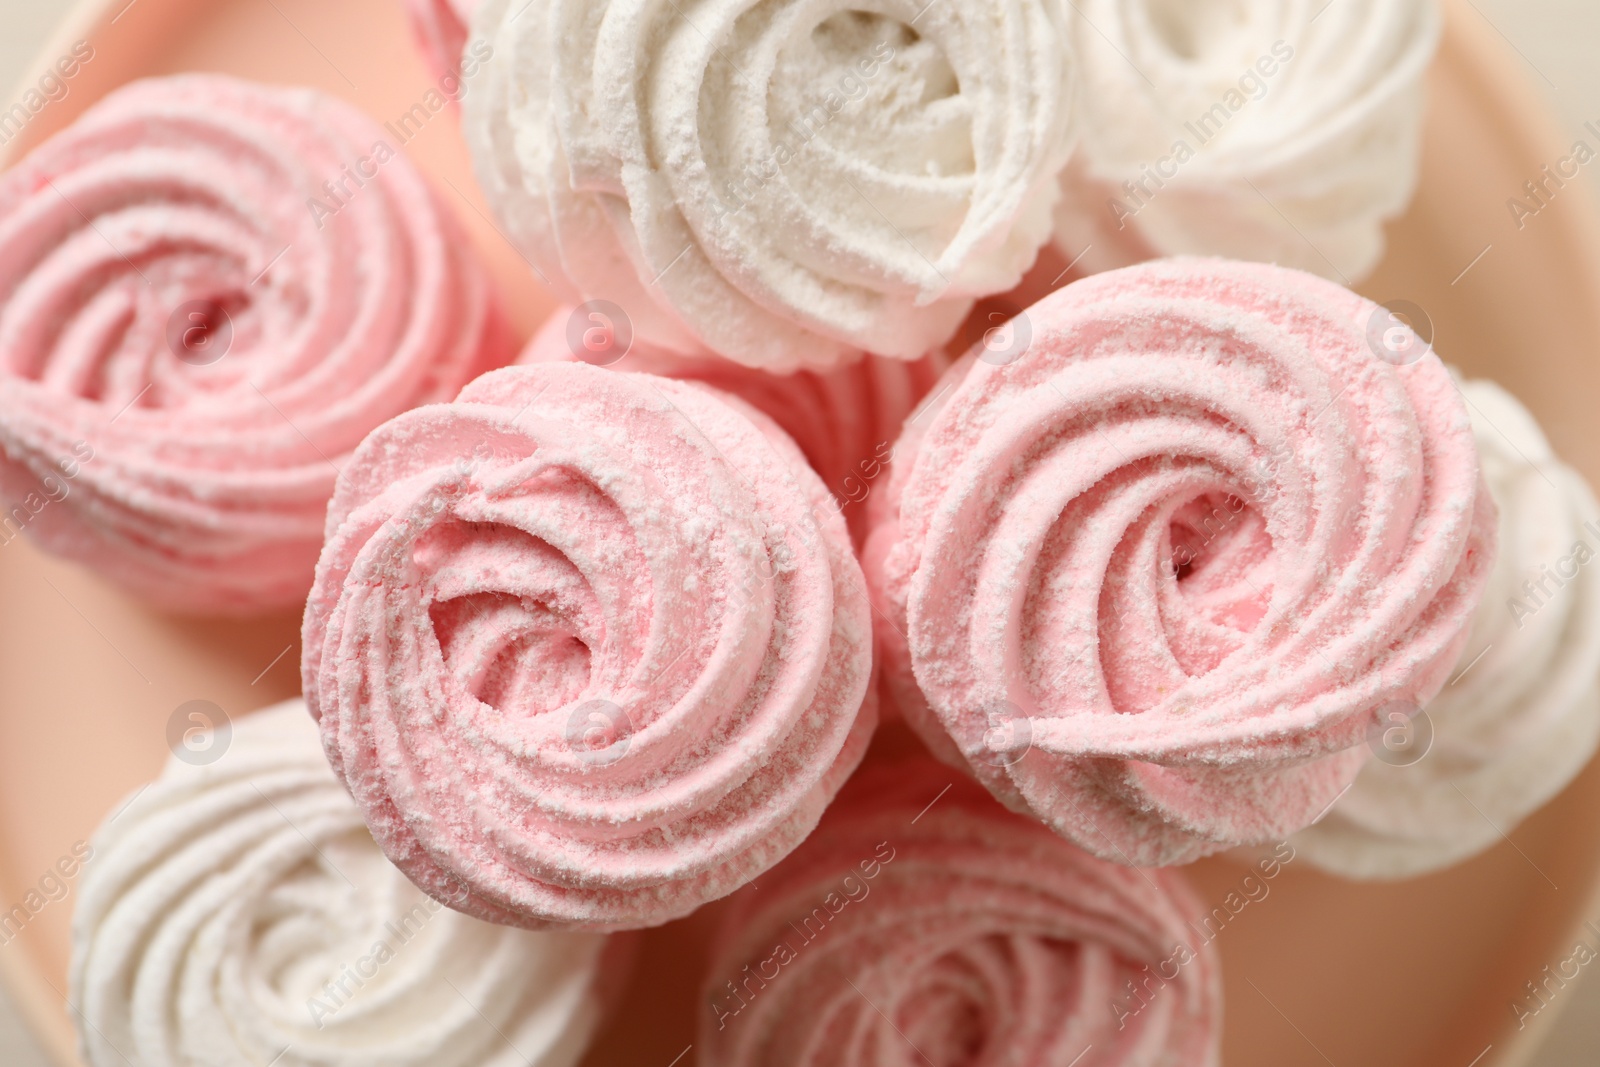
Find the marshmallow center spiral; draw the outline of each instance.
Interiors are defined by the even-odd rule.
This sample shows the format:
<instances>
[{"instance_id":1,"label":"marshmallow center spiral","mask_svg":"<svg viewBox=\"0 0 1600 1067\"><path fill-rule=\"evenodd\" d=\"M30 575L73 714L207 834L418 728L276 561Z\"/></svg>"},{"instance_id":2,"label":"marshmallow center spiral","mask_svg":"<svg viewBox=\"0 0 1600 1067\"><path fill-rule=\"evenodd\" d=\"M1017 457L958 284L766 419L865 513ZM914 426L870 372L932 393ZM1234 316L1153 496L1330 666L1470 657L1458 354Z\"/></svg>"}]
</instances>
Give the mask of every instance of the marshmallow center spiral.
<instances>
[{"instance_id":1,"label":"marshmallow center spiral","mask_svg":"<svg viewBox=\"0 0 1600 1067\"><path fill-rule=\"evenodd\" d=\"M980 6L879 0L870 3L538 0L531 6L492 0L474 16L474 30L495 43L484 91L466 99L467 130L482 182L517 241L569 300L603 297L621 304L647 339L684 352L699 343L739 362L775 370L830 366L861 349L915 359L950 337L976 297L1013 287L1048 235L1058 169L1067 156L1071 87L1062 16L1053 1L1013 0Z\"/></svg>"},{"instance_id":2,"label":"marshmallow center spiral","mask_svg":"<svg viewBox=\"0 0 1600 1067\"><path fill-rule=\"evenodd\" d=\"M44 510L28 529L49 549L94 566L158 603L189 610L243 612L295 603L308 587L338 466L375 425L419 403L446 399L491 362L485 345L492 323L488 281L416 168L383 144L383 131L351 106L314 91L266 87L208 74L137 82L114 93L0 179L0 490L21 500L83 441L93 453L61 505Z\"/></svg>"},{"instance_id":3,"label":"marshmallow center spiral","mask_svg":"<svg viewBox=\"0 0 1600 1067\"><path fill-rule=\"evenodd\" d=\"M305 625L305 684L330 757L389 856L429 892L485 919L526 925L641 926L665 922L737 887L798 844L859 758L875 719L875 704L862 711L870 668L870 609L842 520L793 444L761 414L696 385L573 364L496 371L472 383L453 404L418 410L392 422L368 439L341 481ZM457 879L467 888L460 902L445 895Z\"/></svg>"},{"instance_id":4,"label":"marshmallow center spiral","mask_svg":"<svg viewBox=\"0 0 1600 1067\"><path fill-rule=\"evenodd\" d=\"M900 694L909 718L946 757L968 765L1008 805L1032 812L1087 849L1130 864L1178 863L1237 842L1278 839L1311 821L1357 773L1377 708L1394 699L1429 700L1460 651L1494 551L1494 504L1481 487L1468 417L1444 368L1432 354L1407 367L1390 366L1368 350L1367 326L1382 309L1328 282L1274 267L1181 259L1110 273L1064 288L1030 309L1033 346L1009 366L969 359L937 412L913 423L928 430L897 448L898 519L874 536L888 543L868 552L904 641L887 632L889 657L909 663L917 687Z\"/></svg>"}]
</instances>

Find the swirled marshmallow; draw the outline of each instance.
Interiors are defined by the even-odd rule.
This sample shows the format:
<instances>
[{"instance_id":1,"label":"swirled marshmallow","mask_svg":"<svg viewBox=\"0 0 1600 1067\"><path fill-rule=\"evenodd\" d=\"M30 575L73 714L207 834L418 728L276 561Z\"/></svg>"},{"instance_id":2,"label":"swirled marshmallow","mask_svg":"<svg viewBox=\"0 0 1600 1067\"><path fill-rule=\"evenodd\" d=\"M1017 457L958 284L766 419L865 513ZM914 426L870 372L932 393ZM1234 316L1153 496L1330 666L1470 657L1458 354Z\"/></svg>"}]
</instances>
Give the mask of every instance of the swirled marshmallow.
<instances>
[{"instance_id":1,"label":"swirled marshmallow","mask_svg":"<svg viewBox=\"0 0 1600 1067\"><path fill-rule=\"evenodd\" d=\"M1487 380L1462 383L1489 490L1499 505L1499 554L1452 681L1418 715L1415 708L1400 708L1397 720L1380 722L1373 759L1323 821L1295 836L1292 843L1314 864L1350 878L1404 878L1445 867L1489 848L1567 785L1590 760L1600 734L1600 579L1593 562L1600 553L1600 507L1582 476L1558 460L1532 415L1511 395Z\"/></svg>"},{"instance_id":2,"label":"swirled marshmallow","mask_svg":"<svg viewBox=\"0 0 1600 1067\"><path fill-rule=\"evenodd\" d=\"M1214 260L1170 260L1100 275L1061 289L1024 312L1032 343L1003 365L970 356L898 446L887 498L896 512L874 531L865 555L882 601L887 678L911 723L945 759L970 769L1001 799L1103 857L1143 866L1178 863L1243 842L1277 841L1312 822L1358 773L1378 710L1395 700L1431 700L1460 654L1495 551L1495 503L1482 488L1469 417L1445 368L1431 352L1402 367L1378 357L1393 326L1386 310L1331 283L1283 268Z\"/></svg>"},{"instance_id":3,"label":"swirled marshmallow","mask_svg":"<svg viewBox=\"0 0 1600 1067\"><path fill-rule=\"evenodd\" d=\"M465 128L481 182L507 230L544 279L573 304L601 297L625 308L644 340L685 353L704 346L738 362L775 371L830 367L863 349L896 358L917 359L952 335L976 297L1013 288L1049 236L1057 173L1070 148L1071 81L1063 15L1054 0L1015 0L980 6L888 0L863 10L837 1L697 4L576 0L484 0L472 24L494 51L464 103Z\"/></svg>"},{"instance_id":4,"label":"swirled marshmallow","mask_svg":"<svg viewBox=\"0 0 1600 1067\"><path fill-rule=\"evenodd\" d=\"M735 902L720 924L704 989L698 1044L705 1067L874 1067L880 1064L1074 1064L1078 1067L1214 1066L1220 1062L1221 983L1217 953L1194 933L1202 910L1178 874L1133 870L1096 859L1000 806L959 774L924 760L876 767L851 783L812 838Z\"/></svg>"},{"instance_id":5,"label":"swirled marshmallow","mask_svg":"<svg viewBox=\"0 0 1600 1067\"><path fill-rule=\"evenodd\" d=\"M1081 85L1075 118L1082 137L1058 212L1058 238L1070 257L1085 250L1101 265L1124 266L1144 243L1157 255L1208 254L1274 262L1349 283L1372 270L1383 252L1383 222L1404 210L1416 184L1424 99L1423 75L1439 40L1441 19L1435 0L1363 0L1225 3L1214 0L1083 0L1073 4L1073 39Z\"/></svg>"},{"instance_id":6,"label":"swirled marshmallow","mask_svg":"<svg viewBox=\"0 0 1600 1067\"><path fill-rule=\"evenodd\" d=\"M452 397L467 380L514 354L491 306L489 282L456 225L413 166L386 143L382 129L347 104L312 90L261 86L217 75L185 75L132 83L107 97L0 178L0 497L31 512L20 525L46 549L90 566L159 605L190 611L240 613L295 604L308 590L337 470L368 431L411 406Z\"/></svg>"},{"instance_id":7,"label":"swirled marshmallow","mask_svg":"<svg viewBox=\"0 0 1600 1067\"><path fill-rule=\"evenodd\" d=\"M212 1067L224 1064L266 1064L293 1067L572 1067L594 1034L615 976L604 936L526 931L486 924L443 907L416 890L376 847L348 796L330 772L302 701L295 700L238 720L220 757L203 766L174 757L157 781L136 793L95 835L74 916L71 986L84 1060L93 1067Z\"/></svg>"},{"instance_id":8,"label":"swirled marshmallow","mask_svg":"<svg viewBox=\"0 0 1600 1067\"><path fill-rule=\"evenodd\" d=\"M417 410L379 428L348 465L329 512L329 535L304 623L303 681L331 760L388 856L428 892L486 920L523 925L616 928L661 924L735 889L773 864L803 839L862 754L876 718L869 692L871 612L842 518L792 442L756 409L699 385L575 364L548 364L495 371L467 386L455 403Z\"/></svg>"},{"instance_id":9,"label":"swirled marshmallow","mask_svg":"<svg viewBox=\"0 0 1600 1067\"><path fill-rule=\"evenodd\" d=\"M794 440L841 507L856 541L864 540L868 520L865 502L884 480L894 445L909 414L934 385L951 360L938 350L913 363L865 354L854 362L825 371L801 371L781 376L745 367L707 352L685 356L642 342L633 342L623 354L616 349L612 325L603 314L560 307L523 351L517 363L595 361L619 371L639 371L703 383L739 397L771 418ZM585 336L596 335L593 352L585 349Z\"/></svg>"}]
</instances>

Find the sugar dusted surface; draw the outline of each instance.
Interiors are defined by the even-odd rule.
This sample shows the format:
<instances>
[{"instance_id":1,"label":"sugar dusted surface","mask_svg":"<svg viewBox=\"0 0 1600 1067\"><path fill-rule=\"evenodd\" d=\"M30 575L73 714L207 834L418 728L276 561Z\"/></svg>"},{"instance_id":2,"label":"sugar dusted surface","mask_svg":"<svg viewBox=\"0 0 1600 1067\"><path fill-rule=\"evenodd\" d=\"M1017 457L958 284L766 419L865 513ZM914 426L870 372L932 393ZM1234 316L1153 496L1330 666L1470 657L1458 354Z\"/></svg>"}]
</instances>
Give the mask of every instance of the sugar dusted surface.
<instances>
[{"instance_id":1,"label":"sugar dusted surface","mask_svg":"<svg viewBox=\"0 0 1600 1067\"><path fill-rule=\"evenodd\" d=\"M494 50L464 101L464 125L481 183L509 235L570 303L603 297L626 309L641 337L683 353L706 347L740 363L778 371L830 367L862 350L917 360L952 335L977 297L1013 288L1049 236L1057 173L1070 148L1071 80L1062 9L1052 0L1020 0L996 6L891 0L865 12L834 0L816 4L644 5L583 0L485 0L472 27Z\"/></svg>"},{"instance_id":2,"label":"sugar dusted surface","mask_svg":"<svg viewBox=\"0 0 1600 1067\"><path fill-rule=\"evenodd\" d=\"M1600 578L1593 559L1600 551L1600 506L1580 475L1558 459L1533 417L1514 397L1490 381L1462 381L1489 491L1499 505L1499 553L1451 681L1414 722L1385 722L1400 750L1388 761L1373 759L1323 821L1295 836L1292 843L1313 863L1348 878L1409 878L1448 866L1487 849L1567 786L1594 754L1600 735Z\"/></svg>"},{"instance_id":3,"label":"sugar dusted surface","mask_svg":"<svg viewBox=\"0 0 1600 1067\"><path fill-rule=\"evenodd\" d=\"M885 1063L999 1063L1109 1067L1213 1067L1220 1062L1221 978L1217 949L1194 935L1203 910L1182 878L1173 872L1134 870L1090 856L1036 823L1006 811L959 773L925 758L870 767L850 783L810 840L738 897L721 922L701 997L698 1047L705 1067L872 1067Z\"/></svg>"},{"instance_id":4,"label":"sugar dusted surface","mask_svg":"<svg viewBox=\"0 0 1600 1067\"><path fill-rule=\"evenodd\" d=\"M161 606L208 613L249 613L299 603L309 587L337 471L368 431L411 406L449 398L476 374L511 358L491 306L487 278L424 180L405 156L377 159L380 127L351 106L314 90L263 86L218 75L184 75L137 82L118 89L0 178L0 488L6 499L61 497L30 520L26 531L48 550L86 564ZM189 348L183 309L198 300L223 309L230 326L210 331L218 356ZM364 159L371 174L358 188L343 176ZM349 198L330 197L323 183L342 181Z\"/></svg>"},{"instance_id":5,"label":"sugar dusted surface","mask_svg":"<svg viewBox=\"0 0 1600 1067\"><path fill-rule=\"evenodd\" d=\"M158 779L118 807L94 837L75 906L71 987L86 1061L94 1067L214 1067L219 1064L278 1062L305 1067L573 1067L601 1019L607 939L598 935L527 931L486 924L430 902L385 859L363 826L359 812L328 768L303 702L294 700L237 720L220 759L199 767L174 758Z\"/></svg>"},{"instance_id":6,"label":"sugar dusted surface","mask_svg":"<svg viewBox=\"0 0 1600 1067\"><path fill-rule=\"evenodd\" d=\"M1431 699L1459 655L1494 552L1494 503L1482 489L1468 415L1437 356L1398 368L1376 358L1366 338L1376 305L1312 276L1269 266L1175 259L1099 276L1064 288L1028 310L1034 341L1020 360L999 367L971 357L898 449L887 514L865 551L886 614L899 625L880 629L887 678L910 720L943 758L970 769L1008 805L1033 814L1092 852L1127 863L1174 864L1245 841L1279 840L1319 815L1359 771L1376 709L1390 701Z\"/></svg>"},{"instance_id":7,"label":"sugar dusted surface","mask_svg":"<svg viewBox=\"0 0 1600 1067\"><path fill-rule=\"evenodd\" d=\"M737 888L779 859L804 837L861 755L877 717L870 679L871 610L842 518L792 442L756 409L699 385L566 363L504 369L478 379L454 403L416 410L370 436L341 478L304 630L306 692L330 758L387 854L427 891L448 902L451 884L467 887L454 905L488 920L524 925L611 928L657 925Z\"/></svg>"},{"instance_id":8,"label":"sugar dusted surface","mask_svg":"<svg viewBox=\"0 0 1600 1067\"><path fill-rule=\"evenodd\" d=\"M1441 6L1432 0L1341 0L1337 5L1167 2L1128 6L1117 0L1074 0L1073 37L1078 58L1080 147L1064 174L1056 237L1070 258L1090 247L1091 265L1102 270L1152 256L1194 254L1229 256L1298 268L1349 284L1372 271L1384 251L1383 224L1403 211L1416 188L1425 102L1424 75L1441 38Z\"/></svg>"}]
</instances>

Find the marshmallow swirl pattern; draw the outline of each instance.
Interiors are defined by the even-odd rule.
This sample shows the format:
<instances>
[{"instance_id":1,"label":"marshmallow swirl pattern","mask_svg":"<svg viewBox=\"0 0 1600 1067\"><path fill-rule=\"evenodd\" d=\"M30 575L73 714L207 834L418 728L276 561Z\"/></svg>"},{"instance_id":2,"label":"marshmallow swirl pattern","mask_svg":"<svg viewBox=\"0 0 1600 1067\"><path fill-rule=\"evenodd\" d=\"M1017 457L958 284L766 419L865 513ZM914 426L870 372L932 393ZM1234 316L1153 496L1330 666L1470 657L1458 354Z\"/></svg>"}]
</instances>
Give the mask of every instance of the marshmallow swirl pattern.
<instances>
[{"instance_id":1,"label":"marshmallow swirl pattern","mask_svg":"<svg viewBox=\"0 0 1600 1067\"><path fill-rule=\"evenodd\" d=\"M905 420L951 362L938 350L913 363L865 354L855 362L824 371L800 371L783 376L758 371L708 353L688 357L639 342L617 362L605 364L619 371L638 371L702 383L739 397L771 418L794 440L840 505L856 540L866 537L867 510L863 505L883 475ZM572 362L580 359L568 336L571 309L559 309L518 357L518 363Z\"/></svg>"},{"instance_id":2,"label":"marshmallow swirl pattern","mask_svg":"<svg viewBox=\"0 0 1600 1067\"><path fill-rule=\"evenodd\" d=\"M811 839L736 901L720 926L706 983L698 1044L706 1067L875 1067L880 1064L1045 1064L1082 1067L1213 1067L1220 1062L1221 983L1219 959L1211 945L1190 946L1201 909L1178 874L1140 871L1100 861L997 805L976 786L925 760L915 765L879 767L851 784Z\"/></svg>"},{"instance_id":3,"label":"marshmallow swirl pattern","mask_svg":"<svg viewBox=\"0 0 1600 1067\"><path fill-rule=\"evenodd\" d=\"M74 914L71 984L84 1058L93 1067L196 1067L270 1063L290 1067L568 1067L578 1062L600 1019L611 963L604 936L501 928L449 911L421 894L383 857L323 757L314 725L298 699L236 721L230 747L212 764L197 767L174 758L157 781L139 792L95 837Z\"/></svg>"},{"instance_id":4,"label":"marshmallow swirl pattern","mask_svg":"<svg viewBox=\"0 0 1600 1067\"><path fill-rule=\"evenodd\" d=\"M680 352L706 347L738 362L778 371L832 366L862 350L916 360L951 336L977 296L1011 289L1049 238L1059 169L1068 154L1071 87L1063 14L1054 0L1016 0L980 5L881 0L863 7L834 0L674 4L653 0L537 0L528 4L487 0L474 16L473 33L492 43L493 56L464 102L465 128L482 185L514 240L569 303L604 297L626 309L642 338Z\"/></svg>"},{"instance_id":5,"label":"marshmallow swirl pattern","mask_svg":"<svg viewBox=\"0 0 1600 1067\"><path fill-rule=\"evenodd\" d=\"M1310 862L1351 878L1404 878L1448 866L1497 844L1510 829L1565 787L1587 764L1600 737L1600 580L1593 563L1600 551L1600 507L1581 476L1558 460L1532 415L1508 393L1487 380L1463 382L1488 487L1500 507L1500 551L1454 679L1410 726L1393 724L1406 748L1391 758L1372 760L1327 817L1292 840Z\"/></svg>"},{"instance_id":6,"label":"marshmallow swirl pattern","mask_svg":"<svg viewBox=\"0 0 1600 1067\"><path fill-rule=\"evenodd\" d=\"M91 452L65 499L40 512L26 528L46 549L87 564L160 605L191 611L240 613L297 603L309 588L337 469L369 430L411 406L449 398L470 378L513 355L492 308L489 283L457 228L411 163L384 147L382 130L352 107L315 91L260 86L216 75L188 75L134 83L112 94L0 178L0 491L14 502L34 493L65 457Z\"/></svg>"},{"instance_id":7,"label":"marshmallow swirl pattern","mask_svg":"<svg viewBox=\"0 0 1600 1067\"><path fill-rule=\"evenodd\" d=\"M410 412L375 432L347 468L329 512L329 537L304 623L304 683L330 758L389 857L434 896L488 920L529 926L638 927L664 923L740 886L799 844L860 758L872 729L870 608L844 523L796 447L758 411L699 385L578 365L549 364L496 371L473 382L454 403Z\"/></svg>"},{"instance_id":8,"label":"marshmallow swirl pattern","mask_svg":"<svg viewBox=\"0 0 1600 1067\"><path fill-rule=\"evenodd\" d=\"M1033 814L1087 850L1134 865L1176 864L1243 842L1280 840L1325 811L1367 758L1366 733L1387 701L1431 699L1460 653L1495 550L1495 505L1481 485L1469 418L1446 370L1431 352L1410 366L1391 366L1368 348L1368 326L1383 309L1328 282L1281 268L1214 260L1169 260L1097 276L1058 291L1028 310L1032 347L1005 367L971 359L951 372L962 377L899 445L889 492L898 514L874 531L866 555L892 627L883 628L889 680L910 721L945 759L969 767L1007 806Z\"/></svg>"},{"instance_id":9,"label":"marshmallow swirl pattern","mask_svg":"<svg viewBox=\"0 0 1600 1067\"><path fill-rule=\"evenodd\" d=\"M1076 119L1082 138L1059 208L1058 237L1073 256L1086 238L1134 230L1158 255L1209 254L1272 262L1347 282L1369 272L1383 253L1382 222L1404 210L1416 185L1424 95L1423 75L1439 41L1441 20L1436 0L1354 0L1329 6L1317 0L1229 3L1212 0L1082 0L1074 4L1074 43L1081 82Z\"/></svg>"}]
</instances>

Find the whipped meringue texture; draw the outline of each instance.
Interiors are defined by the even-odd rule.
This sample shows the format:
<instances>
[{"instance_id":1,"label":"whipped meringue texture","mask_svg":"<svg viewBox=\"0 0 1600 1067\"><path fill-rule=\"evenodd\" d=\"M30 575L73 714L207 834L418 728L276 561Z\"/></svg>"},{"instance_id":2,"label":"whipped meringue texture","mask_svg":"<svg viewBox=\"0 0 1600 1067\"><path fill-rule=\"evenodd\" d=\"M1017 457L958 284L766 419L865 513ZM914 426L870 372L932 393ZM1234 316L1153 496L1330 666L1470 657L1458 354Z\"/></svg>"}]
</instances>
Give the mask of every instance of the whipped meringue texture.
<instances>
[{"instance_id":1,"label":"whipped meringue texture","mask_svg":"<svg viewBox=\"0 0 1600 1067\"><path fill-rule=\"evenodd\" d=\"M574 363L505 368L477 379L452 403L412 411L375 431L346 468L329 513L329 535L304 621L302 678L331 760L388 856L439 900L488 920L533 927L629 928L663 924L745 884L800 843L861 757L876 721L869 602L842 517L792 441L754 407L698 384Z\"/></svg>"},{"instance_id":2,"label":"whipped meringue texture","mask_svg":"<svg viewBox=\"0 0 1600 1067\"><path fill-rule=\"evenodd\" d=\"M1494 503L1482 488L1468 414L1444 367L1432 353L1403 368L1379 359L1367 337L1378 305L1312 275L1265 265L1179 258L1102 274L1063 288L1026 310L1033 343L1017 360L1001 366L968 356L898 444L882 521L863 554L880 602L884 677L910 723L941 758L969 769L1011 808L1031 813L1097 856L1138 866L1182 863L1244 842L1280 841L1327 810L1370 753L1364 742L1376 709L1395 699L1423 703L1436 694L1459 656L1495 550Z\"/></svg>"},{"instance_id":3,"label":"whipped meringue texture","mask_svg":"<svg viewBox=\"0 0 1600 1067\"><path fill-rule=\"evenodd\" d=\"M983 5L887 0L866 11L841 2L673 3L660 0L486 0L473 17L473 33L492 42L494 52L464 102L465 129L482 185L505 227L545 280L572 304L603 297L625 308L642 338L682 352L701 345L739 362L778 371L829 367L859 350L916 359L950 337L977 297L1013 288L1049 236L1057 173L1069 154L1072 83L1064 13L1056 0L1013 0Z\"/></svg>"},{"instance_id":4,"label":"whipped meringue texture","mask_svg":"<svg viewBox=\"0 0 1600 1067\"><path fill-rule=\"evenodd\" d=\"M1221 966L1217 950L1204 938L1204 910L1180 875L1166 871L1140 871L1099 860L1005 809L957 772L924 758L866 768L846 789L811 838L787 860L736 897L720 922L703 988L697 1052L704 1067L877 1067L884 1064L1009 1064L1045 1067L1213 1067L1220 1062Z\"/></svg>"},{"instance_id":5,"label":"whipped meringue texture","mask_svg":"<svg viewBox=\"0 0 1600 1067\"><path fill-rule=\"evenodd\" d=\"M37 514L25 531L46 550L84 564L161 606L192 612L245 614L298 604L309 588L337 470L370 429L411 406L451 398L466 381L514 354L473 249L417 169L390 145L382 128L352 106L319 91L260 85L220 75L192 74L136 82L117 89L0 178L0 494L11 504L45 492L64 459L92 454L72 479L71 493Z\"/></svg>"},{"instance_id":6,"label":"whipped meringue texture","mask_svg":"<svg viewBox=\"0 0 1600 1067\"><path fill-rule=\"evenodd\" d=\"M85 1061L94 1067L200 1067L270 1063L283 1067L570 1067L579 1060L601 1017L605 937L590 934L538 933L483 923L431 902L383 857L327 763L303 702L296 699L233 722L231 746L216 763L196 767L173 758L157 781L137 793L96 834L74 915L71 990Z\"/></svg>"},{"instance_id":7,"label":"whipped meringue texture","mask_svg":"<svg viewBox=\"0 0 1600 1067\"><path fill-rule=\"evenodd\" d=\"M1584 479L1556 457L1532 415L1511 395L1490 381L1461 382L1490 492L1499 504L1500 551L1452 682L1424 709L1432 744L1418 760L1400 766L1373 759L1326 818L1291 839L1310 863L1352 878L1406 878L1439 869L1486 850L1565 787L1592 757L1600 729L1600 508Z\"/></svg>"},{"instance_id":8,"label":"whipped meringue texture","mask_svg":"<svg viewBox=\"0 0 1600 1067\"><path fill-rule=\"evenodd\" d=\"M1350 283L1372 270L1383 252L1383 220L1399 214L1410 200L1416 181L1424 100L1423 75L1439 41L1442 19L1435 0L1295 0L1078 0L1071 7L1079 89L1075 119L1082 139L1058 211L1057 236L1069 258L1094 243L1097 266L1125 266L1142 242L1156 255L1208 254L1279 263Z\"/></svg>"}]
</instances>

